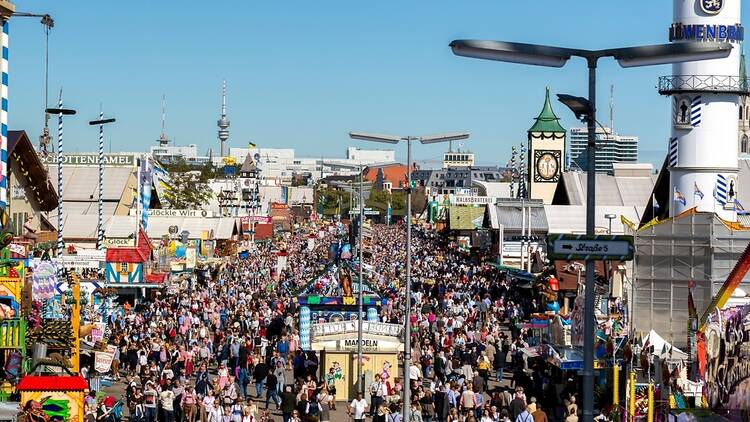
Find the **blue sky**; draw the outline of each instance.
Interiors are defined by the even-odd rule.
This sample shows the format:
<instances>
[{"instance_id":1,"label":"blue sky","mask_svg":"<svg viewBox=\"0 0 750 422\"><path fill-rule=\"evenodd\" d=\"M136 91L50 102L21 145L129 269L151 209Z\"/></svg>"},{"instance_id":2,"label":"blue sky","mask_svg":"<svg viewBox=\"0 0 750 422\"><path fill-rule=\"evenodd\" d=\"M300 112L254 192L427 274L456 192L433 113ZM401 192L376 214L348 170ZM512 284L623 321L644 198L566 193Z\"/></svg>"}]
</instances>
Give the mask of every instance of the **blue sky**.
<instances>
[{"instance_id":1,"label":"blue sky","mask_svg":"<svg viewBox=\"0 0 750 422\"><path fill-rule=\"evenodd\" d=\"M518 1L499 0L445 1L326 1L164 1L142 0L123 2L89 1L61 2L16 0L19 12L50 13L57 21L50 37L50 98L53 104L62 85L66 105L78 109L78 115L65 120L66 151L95 151L98 133L86 123L98 115L99 104L119 121L106 129L114 151L146 150L159 137L161 95L167 94L167 132L179 145L197 143L202 151L218 147L216 122L219 112L221 79L228 79L231 146L245 146L250 139L261 147L294 147L300 156L342 156L347 145L369 146L346 137L349 130L415 135L460 130L472 132L466 146L476 152L480 163L501 164L509 159L510 146L526 140L526 132L542 105L544 89L548 84L554 93L586 94L585 62L574 59L561 69L531 67L455 57L447 44L458 38L492 39L586 48L598 48L667 42L667 31L672 19L671 2L647 0L616 1L582 0L567 2L556 0ZM671 73L670 66L622 69L612 61L602 61L599 74L600 121L608 121L609 84L615 83L615 128L621 133L641 136L641 160L661 163L669 132L667 99L656 94L657 77ZM10 46L10 129L26 129L35 141L43 125L44 89L44 34L37 18L12 18ZM415 147L416 159L437 159L442 146ZM579 124L560 104L553 105L566 128Z\"/></svg>"}]
</instances>

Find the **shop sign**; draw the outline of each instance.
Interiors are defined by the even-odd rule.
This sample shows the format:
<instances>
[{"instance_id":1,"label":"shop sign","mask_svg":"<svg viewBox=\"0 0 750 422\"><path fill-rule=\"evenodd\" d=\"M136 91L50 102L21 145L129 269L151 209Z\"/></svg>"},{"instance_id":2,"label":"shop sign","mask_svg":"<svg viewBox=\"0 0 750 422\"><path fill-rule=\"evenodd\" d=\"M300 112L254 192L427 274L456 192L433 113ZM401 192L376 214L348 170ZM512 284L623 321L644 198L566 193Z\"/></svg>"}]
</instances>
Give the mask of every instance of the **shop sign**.
<instances>
[{"instance_id":1,"label":"shop sign","mask_svg":"<svg viewBox=\"0 0 750 422\"><path fill-rule=\"evenodd\" d=\"M312 325L312 336L318 336L333 335L358 331L358 321L354 320L352 321L341 321L316 324ZM362 325L363 333L385 336L397 337L401 335L403 326L399 324L393 324L369 321L364 321Z\"/></svg>"},{"instance_id":2,"label":"shop sign","mask_svg":"<svg viewBox=\"0 0 750 422\"><path fill-rule=\"evenodd\" d=\"M51 154L46 157L42 157L42 161L46 164L56 165L61 160L62 165L81 166L98 166L98 154L64 154L60 160L58 160L58 154ZM108 167L134 167L136 162L136 155L112 154L104 154L104 165Z\"/></svg>"},{"instance_id":3,"label":"shop sign","mask_svg":"<svg viewBox=\"0 0 750 422\"><path fill-rule=\"evenodd\" d=\"M368 339L362 338L362 350L378 350L379 340L373 339ZM348 339L342 340L343 344L343 349L358 349L359 344L358 339Z\"/></svg>"},{"instance_id":4,"label":"shop sign","mask_svg":"<svg viewBox=\"0 0 750 422\"><path fill-rule=\"evenodd\" d=\"M148 211L148 215L151 217L184 217L201 218L214 217L213 213L207 210L191 209L151 209L151 207ZM135 215L135 210L131 210L130 213L131 215Z\"/></svg>"},{"instance_id":5,"label":"shop sign","mask_svg":"<svg viewBox=\"0 0 750 422\"><path fill-rule=\"evenodd\" d=\"M20 244L11 243L8 247L10 252L13 254L17 255L22 258L25 258L27 255L27 250L26 245Z\"/></svg>"},{"instance_id":6,"label":"shop sign","mask_svg":"<svg viewBox=\"0 0 750 422\"><path fill-rule=\"evenodd\" d=\"M135 247L136 242L134 238L111 238L107 237L109 238L105 238L103 244L105 247L118 248Z\"/></svg>"},{"instance_id":7,"label":"shop sign","mask_svg":"<svg viewBox=\"0 0 750 422\"><path fill-rule=\"evenodd\" d=\"M482 196L466 195L452 195L450 203L454 205L479 205L494 204L497 202L497 198L493 197Z\"/></svg>"},{"instance_id":8,"label":"shop sign","mask_svg":"<svg viewBox=\"0 0 750 422\"><path fill-rule=\"evenodd\" d=\"M90 259L84 257L72 256L62 256L61 259L63 267L67 269L83 269L87 268L94 269L98 269L102 267L101 264L102 261Z\"/></svg>"},{"instance_id":9,"label":"shop sign","mask_svg":"<svg viewBox=\"0 0 750 422\"><path fill-rule=\"evenodd\" d=\"M671 42L683 40L713 42L731 42L738 43L744 41L744 29L741 24L729 25L684 24L680 22L672 24L669 30L669 41Z\"/></svg>"}]
</instances>

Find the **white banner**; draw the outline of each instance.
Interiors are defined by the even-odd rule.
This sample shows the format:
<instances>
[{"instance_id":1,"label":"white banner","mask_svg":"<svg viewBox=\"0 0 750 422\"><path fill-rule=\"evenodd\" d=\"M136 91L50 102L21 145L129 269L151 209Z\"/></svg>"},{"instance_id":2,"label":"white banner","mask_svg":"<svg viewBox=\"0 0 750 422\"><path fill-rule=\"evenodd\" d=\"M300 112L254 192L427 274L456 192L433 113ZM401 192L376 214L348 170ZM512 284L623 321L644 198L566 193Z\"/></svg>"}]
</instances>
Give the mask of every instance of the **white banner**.
<instances>
[{"instance_id":1,"label":"white banner","mask_svg":"<svg viewBox=\"0 0 750 422\"><path fill-rule=\"evenodd\" d=\"M97 351L95 352L94 367L95 370L100 373L106 373L110 371L112 363L114 359L114 354L117 346L111 345L107 345L107 352Z\"/></svg>"}]
</instances>

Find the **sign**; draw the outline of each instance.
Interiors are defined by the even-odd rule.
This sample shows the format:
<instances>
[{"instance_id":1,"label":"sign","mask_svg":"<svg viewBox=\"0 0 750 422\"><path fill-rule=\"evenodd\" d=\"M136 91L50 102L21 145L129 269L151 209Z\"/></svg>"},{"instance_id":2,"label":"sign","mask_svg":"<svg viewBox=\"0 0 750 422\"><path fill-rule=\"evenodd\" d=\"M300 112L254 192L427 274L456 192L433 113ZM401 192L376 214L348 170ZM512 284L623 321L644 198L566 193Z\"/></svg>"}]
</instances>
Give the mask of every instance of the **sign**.
<instances>
[{"instance_id":1,"label":"sign","mask_svg":"<svg viewBox=\"0 0 750 422\"><path fill-rule=\"evenodd\" d=\"M46 157L40 157L45 164L50 165L57 165L59 161L61 161L63 166L67 165L76 166L98 166L98 154L63 154L62 159L58 161L58 154L51 154ZM110 167L134 167L137 161L137 155L113 154L104 154L104 165Z\"/></svg>"},{"instance_id":2,"label":"sign","mask_svg":"<svg viewBox=\"0 0 750 422\"><path fill-rule=\"evenodd\" d=\"M11 187L11 195L12 199L22 199L26 198L25 190L23 186L19 184L16 184Z\"/></svg>"},{"instance_id":3,"label":"sign","mask_svg":"<svg viewBox=\"0 0 750 422\"><path fill-rule=\"evenodd\" d=\"M42 301L52 298L56 294L57 272L55 265L49 261L33 261L37 264L33 267L32 280L32 299Z\"/></svg>"},{"instance_id":4,"label":"sign","mask_svg":"<svg viewBox=\"0 0 750 422\"><path fill-rule=\"evenodd\" d=\"M716 15L720 13L723 8L724 4L724 0L698 0L701 10L705 13L709 15Z\"/></svg>"},{"instance_id":5,"label":"sign","mask_svg":"<svg viewBox=\"0 0 750 422\"><path fill-rule=\"evenodd\" d=\"M495 204L497 201L495 197L478 196L470 195L451 195L450 203L454 205L478 205Z\"/></svg>"},{"instance_id":6,"label":"sign","mask_svg":"<svg viewBox=\"0 0 750 422\"><path fill-rule=\"evenodd\" d=\"M178 233L179 229L179 227L175 225L170 225L172 226L169 226L168 232L173 235Z\"/></svg>"},{"instance_id":7,"label":"sign","mask_svg":"<svg viewBox=\"0 0 750 422\"><path fill-rule=\"evenodd\" d=\"M362 338L362 350L368 350L373 351L378 349L379 340L373 339L368 339ZM351 349L358 350L359 341L356 338L354 339L349 339L343 340L343 349Z\"/></svg>"},{"instance_id":8,"label":"sign","mask_svg":"<svg viewBox=\"0 0 750 422\"><path fill-rule=\"evenodd\" d=\"M135 247L136 243L135 238L112 238L108 237L103 240L103 245L108 248L118 248Z\"/></svg>"},{"instance_id":9,"label":"sign","mask_svg":"<svg viewBox=\"0 0 750 422\"><path fill-rule=\"evenodd\" d=\"M380 215L380 211L369 208L366 207L364 211L364 215L369 216L371 216ZM360 211L359 208L355 208L357 209L352 209L349 211L349 215L359 215Z\"/></svg>"},{"instance_id":10,"label":"sign","mask_svg":"<svg viewBox=\"0 0 750 422\"><path fill-rule=\"evenodd\" d=\"M114 358L115 351L117 346L111 345L107 345L107 351L96 351L94 354L94 368L97 372L102 373L106 373L110 371L112 362Z\"/></svg>"},{"instance_id":11,"label":"sign","mask_svg":"<svg viewBox=\"0 0 750 422\"><path fill-rule=\"evenodd\" d=\"M334 322L313 324L311 328L311 334L313 337L317 336L334 335L346 333L356 333L358 330L358 321L340 321ZM402 324L394 324L369 321L363 321L362 326L363 333L374 335L397 337L401 336L403 329Z\"/></svg>"},{"instance_id":12,"label":"sign","mask_svg":"<svg viewBox=\"0 0 750 422\"><path fill-rule=\"evenodd\" d=\"M11 243L7 246L12 254L15 254L23 258L27 257L27 246L28 245Z\"/></svg>"},{"instance_id":13,"label":"sign","mask_svg":"<svg viewBox=\"0 0 750 422\"><path fill-rule=\"evenodd\" d=\"M94 323L95 327L91 330L90 336L90 340L93 342L102 341L104 337L105 325L102 323Z\"/></svg>"},{"instance_id":14,"label":"sign","mask_svg":"<svg viewBox=\"0 0 750 422\"><path fill-rule=\"evenodd\" d=\"M271 209L274 210L283 210L288 209L288 205L284 203L272 202L271 205Z\"/></svg>"},{"instance_id":15,"label":"sign","mask_svg":"<svg viewBox=\"0 0 750 422\"><path fill-rule=\"evenodd\" d=\"M102 261L95 259L88 259L85 257L80 257L73 255L65 255L58 259L62 262L63 267L67 269L83 269L87 268L96 269L100 269Z\"/></svg>"},{"instance_id":16,"label":"sign","mask_svg":"<svg viewBox=\"0 0 750 422\"><path fill-rule=\"evenodd\" d=\"M669 41L672 42L682 40L713 42L731 42L738 43L744 41L744 29L741 24L729 25L683 24L684 23L673 23L669 29ZM711 0L700 0L703 2Z\"/></svg>"},{"instance_id":17,"label":"sign","mask_svg":"<svg viewBox=\"0 0 750 422\"><path fill-rule=\"evenodd\" d=\"M186 256L185 267L186 269L190 269L195 268L197 259L196 249L193 247L188 247L185 251L185 258Z\"/></svg>"},{"instance_id":18,"label":"sign","mask_svg":"<svg viewBox=\"0 0 750 422\"><path fill-rule=\"evenodd\" d=\"M179 209L152 209L150 208L147 213L149 217L184 217L201 218L214 217L214 215L211 211L203 210ZM129 215L135 215L135 210L131 209Z\"/></svg>"},{"instance_id":19,"label":"sign","mask_svg":"<svg viewBox=\"0 0 750 422\"><path fill-rule=\"evenodd\" d=\"M632 260L634 251L632 236L620 235L616 236L608 235L580 235L558 234L550 234L548 237L548 251L550 259L579 260Z\"/></svg>"}]
</instances>

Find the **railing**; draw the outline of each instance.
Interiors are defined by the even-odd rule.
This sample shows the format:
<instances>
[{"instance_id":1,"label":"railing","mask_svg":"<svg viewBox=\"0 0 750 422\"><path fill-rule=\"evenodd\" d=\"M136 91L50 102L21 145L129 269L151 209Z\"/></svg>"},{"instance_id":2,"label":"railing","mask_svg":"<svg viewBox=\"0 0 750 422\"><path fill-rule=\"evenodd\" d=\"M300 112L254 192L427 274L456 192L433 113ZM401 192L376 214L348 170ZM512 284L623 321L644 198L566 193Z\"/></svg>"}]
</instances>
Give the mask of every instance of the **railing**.
<instances>
[{"instance_id":1,"label":"railing","mask_svg":"<svg viewBox=\"0 0 750 422\"><path fill-rule=\"evenodd\" d=\"M25 348L26 321L19 318L15 318L11 319L0 320L0 349L14 349Z\"/></svg>"},{"instance_id":2,"label":"railing","mask_svg":"<svg viewBox=\"0 0 750 422\"><path fill-rule=\"evenodd\" d=\"M659 77L658 84L658 90L660 94L665 95L682 92L700 92L723 93L746 94L749 92L748 78L741 78L737 76L717 75L672 75Z\"/></svg>"}]
</instances>

